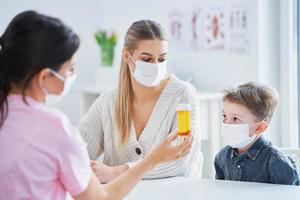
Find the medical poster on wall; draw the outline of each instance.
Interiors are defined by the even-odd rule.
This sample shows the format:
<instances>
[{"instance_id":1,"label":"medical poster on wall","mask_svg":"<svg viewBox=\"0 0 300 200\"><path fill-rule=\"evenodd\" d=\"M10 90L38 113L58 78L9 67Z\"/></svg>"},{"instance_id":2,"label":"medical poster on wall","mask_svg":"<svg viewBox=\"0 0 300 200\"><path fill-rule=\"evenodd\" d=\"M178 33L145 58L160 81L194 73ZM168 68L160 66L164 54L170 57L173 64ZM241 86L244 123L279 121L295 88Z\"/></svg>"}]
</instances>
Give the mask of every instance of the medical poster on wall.
<instances>
[{"instance_id":1,"label":"medical poster on wall","mask_svg":"<svg viewBox=\"0 0 300 200\"><path fill-rule=\"evenodd\" d=\"M178 8L173 10L169 14L169 31L170 29L169 38L170 46L175 49L177 48L186 51L197 51L202 50L203 46L203 41L202 39L204 36L202 25L203 21L202 16L202 10L199 8L187 9L183 10L183 9Z\"/></svg>"},{"instance_id":2,"label":"medical poster on wall","mask_svg":"<svg viewBox=\"0 0 300 200\"><path fill-rule=\"evenodd\" d=\"M241 5L234 5L236 6L232 6L229 12L229 43L229 49L228 49L230 54L247 55L251 54L250 53L250 43L249 22L249 9L247 6Z\"/></svg>"},{"instance_id":3,"label":"medical poster on wall","mask_svg":"<svg viewBox=\"0 0 300 200\"><path fill-rule=\"evenodd\" d=\"M170 32L169 41L171 47L175 48L186 49L187 47L185 41L186 35L186 31L183 31L187 29L187 28L183 26L186 26L185 17L184 13L178 10L173 10L169 15L169 28Z\"/></svg>"},{"instance_id":4,"label":"medical poster on wall","mask_svg":"<svg viewBox=\"0 0 300 200\"><path fill-rule=\"evenodd\" d=\"M226 32L227 34L226 27L225 9L223 7L219 6L211 6L206 8L205 17L204 21L205 21L205 44L206 49L211 50L225 50L226 44Z\"/></svg>"},{"instance_id":5,"label":"medical poster on wall","mask_svg":"<svg viewBox=\"0 0 300 200\"><path fill-rule=\"evenodd\" d=\"M190 28L191 32L190 43L191 50L196 50L194 51L201 50L203 47L203 42L202 38L204 34L203 31L202 27L203 25L202 12L203 12L201 8L197 8L197 7L192 10L191 15L189 18L190 20Z\"/></svg>"},{"instance_id":6,"label":"medical poster on wall","mask_svg":"<svg viewBox=\"0 0 300 200\"><path fill-rule=\"evenodd\" d=\"M207 51L212 52L221 52L233 55L250 55L250 45L251 41L250 36L250 27L249 25L250 17L249 1L232 0L230 1L199 1L196 5L194 0L185 1L185 6L177 6L181 4L175 2L171 5L168 17L169 27L169 42L171 48L177 51L188 51L203 52Z\"/></svg>"}]
</instances>

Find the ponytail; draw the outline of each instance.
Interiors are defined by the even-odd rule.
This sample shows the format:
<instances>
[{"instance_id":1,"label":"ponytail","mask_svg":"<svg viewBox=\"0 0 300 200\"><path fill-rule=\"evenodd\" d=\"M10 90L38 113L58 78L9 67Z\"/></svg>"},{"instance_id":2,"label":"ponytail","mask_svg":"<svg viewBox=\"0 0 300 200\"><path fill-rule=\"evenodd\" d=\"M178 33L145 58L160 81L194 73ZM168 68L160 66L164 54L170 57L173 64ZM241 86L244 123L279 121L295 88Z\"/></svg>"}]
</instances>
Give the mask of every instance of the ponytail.
<instances>
[{"instance_id":1,"label":"ponytail","mask_svg":"<svg viewBox=\"0 0 300 200\"><path fill-rule=\"evenodd\" d=\"M11 87L9 79L8 74L6 74L6 70L4 68L3 59L4 59L2 55L3 55L3 47L4 49L3 39L0 37L0 77L0 129L1 129L7 116L8 112L8 105L7 98L10 91Z\"/></svg>"},{"instance_id":2,"label":"ponytail","mask_svg":"<svg viewBox=\"0 0 300 200\"><path fill-rule=\"evenodd\" d=\"M1 129L7 116L8 112L8 107L7 98L11 88L10 83L2 72L0 72L0 129Z\"/></svg>"}]
</instances>

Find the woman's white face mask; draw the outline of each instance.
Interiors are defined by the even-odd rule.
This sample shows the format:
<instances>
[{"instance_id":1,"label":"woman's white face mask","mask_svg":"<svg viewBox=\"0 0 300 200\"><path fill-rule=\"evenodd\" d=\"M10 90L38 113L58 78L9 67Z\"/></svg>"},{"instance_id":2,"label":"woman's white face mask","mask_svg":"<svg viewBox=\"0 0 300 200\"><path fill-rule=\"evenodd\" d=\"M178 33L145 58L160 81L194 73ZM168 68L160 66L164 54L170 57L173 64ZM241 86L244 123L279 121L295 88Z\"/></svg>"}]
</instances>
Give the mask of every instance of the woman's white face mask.
<instances>
[{"instance_id":1,"label":"woman's white face mask","mask_svg":"<svg viewBox=\"0 0 300 200\"><path fill-rule=\"evenodd\" d=\"M167 62L168 61L166 61L159 63L151 63L140 61L135 61L131 55L129 54L130 57L135 64L135 68L134 73L131 66L129 66L130 71L135 80L139 83L147 87L153 87L158 86L160 82L168 77Z\"/></svg>"},{"instance_id":2,"label":"woman's white face mask","mask_svg":"<svg viewBox=\"0 0 300 200\"><path fill-rule=\"evenodd\" d=\"M59 101L60 100L70 91L71 87L75 80L77 76L78 75L74 74L66 78L65 78L58 73L54 71L51 69L49 69L52 74L60 80L64 82L64 86L63 91L59 94L53 94L49 93L45 87L42 87L43 90L45 94L45 101L46 105L50 105Z\"/></svg>"}]
</instances>

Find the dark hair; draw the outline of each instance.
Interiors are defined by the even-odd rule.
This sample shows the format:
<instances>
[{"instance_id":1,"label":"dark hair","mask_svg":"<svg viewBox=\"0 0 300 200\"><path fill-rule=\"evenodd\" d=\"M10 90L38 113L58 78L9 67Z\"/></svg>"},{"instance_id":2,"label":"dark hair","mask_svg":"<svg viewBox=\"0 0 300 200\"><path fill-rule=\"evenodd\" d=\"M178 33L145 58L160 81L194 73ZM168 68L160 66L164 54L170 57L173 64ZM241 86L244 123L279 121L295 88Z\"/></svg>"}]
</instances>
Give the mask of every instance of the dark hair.
<instances>
[{"instance_id":1,"label":"dark hair","mask_svg":"<svg viewBox=\"0 0 300 200\"><path fill-rule=\"evenodd\" d=\"M3 34L0 38L0 111L0 128L1 128L8 113L8 105L7 98L13 83L21 89L23 98L25 101L25 92L35 74L46 68L50 68L53 70L58 71L63 63L71 59L78 48L80 43L78 35L72 31L72 29L65 25L61 20L38 13L34 11L25 11L14 17Z\"/></svg>"},{"instance_id":2,"label":"dark hair","mask_svg":"<svg viewBox=\"0 0 300 200\"><path fill-rule=\"evenodd\" d=\"M278 105L279 99L278 95L275 89L273 89L265 85L259 83L253 82L250 82L243 84L234 89L226 90L222 101L228 101L246 106L257 118L259 120L267 120L267 122L270 122L273 115Z\"/></svg>"}]
</instances>

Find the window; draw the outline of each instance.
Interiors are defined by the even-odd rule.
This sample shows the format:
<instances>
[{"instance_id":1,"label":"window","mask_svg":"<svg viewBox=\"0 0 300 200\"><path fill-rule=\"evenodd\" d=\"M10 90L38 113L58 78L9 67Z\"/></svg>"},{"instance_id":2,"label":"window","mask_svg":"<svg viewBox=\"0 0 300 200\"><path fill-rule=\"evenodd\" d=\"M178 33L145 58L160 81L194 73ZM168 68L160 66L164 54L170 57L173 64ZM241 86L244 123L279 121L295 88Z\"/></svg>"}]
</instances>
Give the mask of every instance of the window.
<instances>
[{"instance_id":1,"label":"window","mask_svg":"<svg viewBox=\"0 0 300 200\"><path fill-rule=\"evenodd\" d=\"M300 54L300 0L295 0L294 3L297 4L293 7L295 8L294 13L294 20L295 18L294 26L296 27L295 30L295 39L297 42L296 48L296 52L297 56L296 57L298 69L298 116L300 116L300 98L299 99L300 93L299 94L300 88L300 60L299 62ZM300 126L298 126L298 131L299 137L298 136L299 143L298 141L299 148L300 146ZM300 117L298 119L299 125L300 123Z\"/></svg>"}]
</instances>

